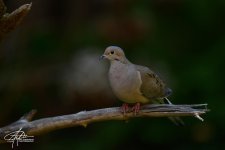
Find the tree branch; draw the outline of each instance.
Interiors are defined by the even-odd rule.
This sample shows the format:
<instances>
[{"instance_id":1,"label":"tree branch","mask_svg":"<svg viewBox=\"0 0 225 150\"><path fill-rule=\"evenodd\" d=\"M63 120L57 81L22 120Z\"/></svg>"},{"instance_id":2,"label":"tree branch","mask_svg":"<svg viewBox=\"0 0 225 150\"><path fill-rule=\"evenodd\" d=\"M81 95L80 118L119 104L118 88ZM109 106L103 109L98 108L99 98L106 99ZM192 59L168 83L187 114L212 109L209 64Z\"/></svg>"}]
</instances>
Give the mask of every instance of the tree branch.
<instances>
[{"instance_id":1,"label":"tree branch","mask_svg":"<svg viewBox=\"0 0 225 150\"><path fill-rule=\"evenodd\" d=\"M3 2L3 0L0 0L0 41L2 40L5 35L17 27L20 23L30 10L32 3L28 4L25 4L20 7L11 13L10 14L6 13L6 8Z\"/></svg>"},{"instance_id":2,"label":"tree branch","mask_svg":"<svg viewBox=\"0 0 225 150\"><path fill-rule=\"evenodd\" d=\"M135 115L133 112L129 112L124 115L121 112L119 107L107 108L100 109L89 111L82 111L78 113L74 114L58 116L54 117L45 118L32 121L31 120L35 114L37 110L33 110L19 119L19 120L7 126L0 128L0 143L5 142L4 137L6 135L21 128L27 135L38 135L42 134L59 129L78 126L82 126L86 127L89 123L111 120L125 120L136 117L163 117L186 116L193 116L203 121L203 120L200 116L208 111L207 104L187 105L181 105L159 104L152 104L150 105L146 105L142 107L138 114Z\"/></svg>"},{"instance_id":3,"label":"tree branch","mask_svg":"<svg viewBox=\"0 0 225 150\"><path fill-rule=\"evenodd\" d=\"M3 1L4 0L0 0L0 19L1 19L3 15L4 15L6 11L6 7Z\"/></svg>"}]
</instances>

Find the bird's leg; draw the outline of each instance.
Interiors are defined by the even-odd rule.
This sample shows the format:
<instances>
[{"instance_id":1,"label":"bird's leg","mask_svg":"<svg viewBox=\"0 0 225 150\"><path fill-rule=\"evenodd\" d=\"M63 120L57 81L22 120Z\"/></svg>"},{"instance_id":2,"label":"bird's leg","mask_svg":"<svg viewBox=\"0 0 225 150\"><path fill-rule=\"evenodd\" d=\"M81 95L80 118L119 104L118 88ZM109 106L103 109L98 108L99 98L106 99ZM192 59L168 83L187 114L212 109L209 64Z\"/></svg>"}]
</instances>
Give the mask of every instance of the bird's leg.
<instances>
[{"instance_id":1,"label":"bird's leg","mask_svg":"<svg viewBox=\"0 0 225 150\"><path fill-rule=\"evenodd\" d=\"M121 110L124 115L125 115L125 113L129 111L129 107L127 103L123 103L122 107L121 105Z\"/></svg>"},{"instance_id":2,"label":"bird's leg","mask_svg":"<svg viewBox=\"0 0 225 150\"><path fill-rule=\"evenodd\" d=\"M133 111L135 115L139 112L140 108L140 103L136 103L132 108L132 112Z\"/></svg>"}]
</instances>

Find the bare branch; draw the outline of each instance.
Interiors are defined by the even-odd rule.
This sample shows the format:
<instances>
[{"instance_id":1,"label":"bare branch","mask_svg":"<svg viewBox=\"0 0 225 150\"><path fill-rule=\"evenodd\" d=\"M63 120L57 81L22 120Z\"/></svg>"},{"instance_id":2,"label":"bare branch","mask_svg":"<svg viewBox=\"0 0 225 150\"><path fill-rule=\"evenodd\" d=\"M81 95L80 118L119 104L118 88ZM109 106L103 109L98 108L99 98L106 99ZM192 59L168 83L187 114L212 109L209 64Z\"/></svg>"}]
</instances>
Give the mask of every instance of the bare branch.
<instances>
[{"instance_id":1,"label":"bare branch","mask_svg":"<svg viewBox=\"0 0 225 150\"><path fill-rule=\"evenodd\" d=\"M187 116L191 116L196 117L196 115L200 117L200 116L208 111L207 104L189 105L181 105L159 104L153 104L149 105L146 105L142 107L139 113L135 115L133 112L129 112L123 115L119 107L107 108L100 109L89 111L82 111L78 113L74 114L59 116L46 118L30 121L36 112L37 111L33 110L29 113L20 118L18 121L7 126L0 128L0 143L5 142L4 137L5 135L18 130L21 128L26 134L31 135L38 135L46 133L55 130L65 128L78 126L82 126L86 127L89 124L95 122L111 120L125 120L136 117L166 117Z\"/></svg>"},{"instance_id":2,"label":"bare branch","mask_svg":"<svg viewBox=\"0 0 225 150\"><path fill-rule=\"evenodd\" d=\"M3 15L4 15L6 11L6 7L3 1L4 0L0 0L0 19L1 19Z\"/></svg>"},{"instance_id":3,"label":"bare branch","mask_svg":"<svg viewBox=\"0 0 225 150\"><path fill-rule=\"evenodd\" d=\"M0 0L0 41L2 40L4 36L18 26L22 20L27 14L29 12L32 5L32 3L28 4L25 4L20 7L11 13L10 14L6 13L5 14L6 8L2 0Z\"/></svg>"},{"instance_id":4,"label":"bare branch","mask_svg":"<svg viewBox=\"0 0 225 150\"><path fill-rule=\"evenodd\" d=\"M21 117L20 120L22 120L31 121L34 116L37 112L37 110L33 110L35 109L32 110L28 113Z\"/></svg>"}]
</instances>

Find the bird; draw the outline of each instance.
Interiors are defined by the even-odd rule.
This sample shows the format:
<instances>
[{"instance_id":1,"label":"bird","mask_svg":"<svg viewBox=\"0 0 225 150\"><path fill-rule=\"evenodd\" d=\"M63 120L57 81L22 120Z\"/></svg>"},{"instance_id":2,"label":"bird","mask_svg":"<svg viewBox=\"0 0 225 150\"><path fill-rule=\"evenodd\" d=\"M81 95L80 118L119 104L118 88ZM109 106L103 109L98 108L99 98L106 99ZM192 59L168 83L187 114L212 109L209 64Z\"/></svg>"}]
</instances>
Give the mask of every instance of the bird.
<instances>
[{"instance_id":1,"label":"bird","mask_svg":"<svg viewBox=\"0 0 225 150\"><path fill-rule=\"evenodd\" d=\"M135 64L129 61L126 57L123 49L117 46L108 46L100 57L100 59L107 59L110 63L110 67L108 73L109 82L113 92L118 99L124 102L121 109L124 114L129 111L129 104L133 104L132 110L136 114L139 112L141 105L151 103L163 103L172 104L168 98L172 93L172 91L157 74L147 67ZM169 118L176 124L183 124L183 121L176 117L177 118Z\"/></svg>"}]
</instances>

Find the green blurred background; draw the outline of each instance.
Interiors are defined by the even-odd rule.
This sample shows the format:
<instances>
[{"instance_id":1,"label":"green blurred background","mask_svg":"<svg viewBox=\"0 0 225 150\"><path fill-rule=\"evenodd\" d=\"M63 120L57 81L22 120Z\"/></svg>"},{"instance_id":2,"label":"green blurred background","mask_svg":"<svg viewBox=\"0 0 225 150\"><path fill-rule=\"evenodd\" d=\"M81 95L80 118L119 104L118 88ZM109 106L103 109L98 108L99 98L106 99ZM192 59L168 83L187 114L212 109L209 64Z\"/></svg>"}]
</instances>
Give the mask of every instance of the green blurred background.
<instances>
[{"instance_id":1,"label":"green blurred background","mask_svg":"<svg viewBox=\"0 0 225 150\"><path fill-rule=\"evenodd\" d=\"M225 60L225 0L214 1L208 0L138 0L76 0L72 1L66 0L33 0L33 5L29 14L18 28L9 34L0 45L0 127L15 121L25 113L35 108L38 112L34 119L74 113L81 111L122 105L112 93L107 80L108 62L98 62L98 57L103 53L105 48L110 45L116 45L122 47L130 61L139 64L148 66L162 77L174 91L170 99L174 104L185 104L208 103L211 111L202 117L206 120L202 123L194 117L185 117L186 127L177 127L165 118L142 118L132 119L127 122L119 121L110 121L91 124L86 127L79 127L64 129L35 137L35 143L20 143L16 149L52 149L56 150L67 149L86 150L143 149L188 149L225 149L225 100L224 91L225 76L224 72ZM5 0L9 13L21 5L31 1L25 0ZM11 149L11 144L2 144L0 149Z\"/></svg>"}]
</instances>

